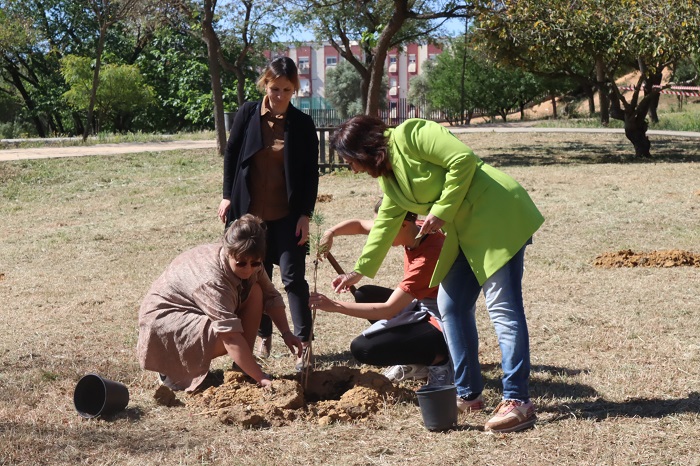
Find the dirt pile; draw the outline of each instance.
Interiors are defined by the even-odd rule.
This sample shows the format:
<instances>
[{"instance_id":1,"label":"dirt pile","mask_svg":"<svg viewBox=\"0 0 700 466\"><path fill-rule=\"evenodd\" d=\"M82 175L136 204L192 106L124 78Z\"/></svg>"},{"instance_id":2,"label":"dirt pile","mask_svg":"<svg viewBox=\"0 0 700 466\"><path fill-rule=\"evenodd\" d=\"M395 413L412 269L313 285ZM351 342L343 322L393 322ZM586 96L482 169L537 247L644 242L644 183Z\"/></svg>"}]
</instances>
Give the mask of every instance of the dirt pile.
<instances>
[{"instance_id":1,"label":"dirt pile","mask_svg":"<svg viewBox=\"0 0 700 466\"><path fill-rule=\"evenodd\" d=\"M274 427L286 425L298 419L325 425L332 423L356 420L365 420L388 404L404 401L415 402L415 394L410 390L393 385L386 377L375 372L339 366L332 369L310 372L305 390L297 378L284 378L273 380L272 390L263 390L241 372L230 371L224 372L224 382L220 385L210 387L200 393L187 397L186 404L199 415L215 416L223 423L240 425L246 427Z\"/></svg>"},{"instance_id":2,"label":"dirt pile","mask_svg":"<svg viewBox=\"0 0 700 466\"><path fill-rule=\"evenodd\" d=\"M593 264L594 266L604 268L631 267L662 267L664 268L682 266L689 266L700 267L700 254L695 254L687 251L679 250L666 250L636 253L629 249L616 252L610 252L597 256Z\"/></svg>"}]
</instances>

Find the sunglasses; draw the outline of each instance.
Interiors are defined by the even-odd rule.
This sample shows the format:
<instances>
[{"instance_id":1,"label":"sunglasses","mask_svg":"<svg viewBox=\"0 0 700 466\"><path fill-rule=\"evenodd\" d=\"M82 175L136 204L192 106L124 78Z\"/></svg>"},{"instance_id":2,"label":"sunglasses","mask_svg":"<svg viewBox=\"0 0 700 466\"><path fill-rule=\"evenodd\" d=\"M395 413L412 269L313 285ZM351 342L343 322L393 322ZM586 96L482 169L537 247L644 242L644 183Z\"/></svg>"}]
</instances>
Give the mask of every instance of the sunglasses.
<instances>
[{"instance_id":1,"label":"sunglasses","mask_svg":"<svg viewBox=\"0 0 700 466\"><path fill-rule=\"evenodd\" d=\"M262 261L236 261L235 263L236 267L243 268L247 267L249 263L251 267L254 268L260 267L262 265Z\"/></svg>"}]
</instances>

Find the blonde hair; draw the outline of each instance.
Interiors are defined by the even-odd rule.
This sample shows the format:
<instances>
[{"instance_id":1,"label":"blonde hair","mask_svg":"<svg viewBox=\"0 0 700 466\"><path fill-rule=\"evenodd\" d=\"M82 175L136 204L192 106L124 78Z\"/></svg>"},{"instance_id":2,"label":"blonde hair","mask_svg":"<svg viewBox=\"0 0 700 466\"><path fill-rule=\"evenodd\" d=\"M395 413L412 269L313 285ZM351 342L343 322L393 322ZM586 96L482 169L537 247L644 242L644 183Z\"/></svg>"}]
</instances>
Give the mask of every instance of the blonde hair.
<instances>
[{"instance_id":1,"label":"blonde hair","mask_svg":"<svg viewBox=\"0 0 700 466\"><path fill-rule=\"evenodd\" d=\"M278 78L283 77L289 80L293 84L295 92L300 89L300 83L298 75L298 71L296 65L292 59L288 57L279 57L269 63L265 70L259 78L256 84L258 88L263 94L268 83Z\"/></svg>"},{"instance_id":2,"label":"blonde hair","mask_svg":"<svg viewBox=\"0 0 700 466\"><path fill-rule=\"evenodd\" d=\"M266 251L266 227L262 219L251 214L246 214L232 222L225 232L223 238L223 245L226 253L229 257L236 258L247 258L264 259Z\"/></svg>"}]
</instances>

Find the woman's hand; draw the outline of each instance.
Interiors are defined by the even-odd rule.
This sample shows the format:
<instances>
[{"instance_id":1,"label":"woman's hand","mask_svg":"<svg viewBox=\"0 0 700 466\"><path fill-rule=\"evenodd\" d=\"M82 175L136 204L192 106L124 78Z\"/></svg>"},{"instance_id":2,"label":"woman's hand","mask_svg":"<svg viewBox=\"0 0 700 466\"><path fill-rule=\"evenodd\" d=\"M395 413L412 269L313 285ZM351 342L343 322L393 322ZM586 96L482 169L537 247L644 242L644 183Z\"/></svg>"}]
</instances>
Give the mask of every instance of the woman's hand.
<instances>
[{"instance_id":1,"label":"woman's hand","mask_svg":"<svg viewBox=\"0 0 700 466\"><path fill-rule=\"evenodd\" d=\"M331 249L333 244L334 232L330 229L325 231L319 242L319 251L322 258L326 258Z\"/></svg>"},{"instance_id":2,"label":"woman's hand","mask_svg":"<svg viewBox=\"0 0 700 466\"><path fill-rule=\"evenodd\" d=\"M319 293L311 292L309 299L309 304L312 309L314 308L330 312L335 312L335 308L337 307L337 303L324 295Z\"/></svg>"},{"instance_id":3,"label":"woman's hand","mask_svg":"<svg viewBox=\"0 0 700 466\"><path fill-rule=\"evenodd\" d=\"M432 214L428 214L417 236L422 236L426 234L432 234L438 232L446 222Z\"/></svg>"},{"instance_id":4,"label":"woman's hand","mask_svg":"<svg viewBox=\"0 0 700 466\"><path fill-rule=\"evenodd\" d=\"M264 377L257 383L264 389L271 389L272 385L271 376L267 374L264 374Z\"/></svg>"},{"instance_id":5,"label":"woman's hand","mask_svg":"<svg viewBox=\"0 0 700 466\"><path fill-rule=\"evenodd\" d=\"M289 330L282 333L282 337L285 344L290 350L294 354L298 357L301 357L303 348L302 341Z\"/></svg>"},{"instance_id":6,"label":"woman's hand","mask_svg":"<svg viewBox=\"0 0 700 466\"><path fill-rule=\"evenodd\" d=\"M309 217L305 215L301 215L298 220L296 228L296 235L301 238L297 245L301 245L300 246L306 243L308 239L309 229L309 225L310 221Z\"/></svg>"},{"instance_id":7,"label":"woman's hand","mask_svg":"<svg viewBox=\"0 0 700 466\"><path fill-rule=\"evenodd\" d=\"M218 216L222 222L223 223L225 223L227 214L230 207L231 201L228 199L222 199L218 208L217 213Z\"/></svg>"},{"instance_id":8,"label":"woman's hand","mask_svg":"<svg viewBox=\"0 0 700 466\"><path fill-rule=\"evenodd\" d=\"M332 281L332 285L336 293L346 292L349 291L350 287L360 281L360 280L364 276L354 271L346 274L339 275Z\"/></svg>"}]
</instances>

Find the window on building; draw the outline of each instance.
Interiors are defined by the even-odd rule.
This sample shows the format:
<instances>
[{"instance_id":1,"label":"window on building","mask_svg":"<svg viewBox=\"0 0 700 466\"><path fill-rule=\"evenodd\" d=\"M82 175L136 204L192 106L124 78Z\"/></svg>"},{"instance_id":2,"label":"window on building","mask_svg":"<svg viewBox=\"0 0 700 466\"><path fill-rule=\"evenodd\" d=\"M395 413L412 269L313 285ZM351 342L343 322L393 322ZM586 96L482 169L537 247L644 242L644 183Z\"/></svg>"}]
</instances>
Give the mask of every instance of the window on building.
<instances>
[{"instance_id":1,"label":"window on building","mask_svg":"<svg viewBox=\"0 0 700 466\"><path fill-rule=\"evenodd\" d=\"M328 56L325 58L326 62L326 66L336 66L337 64L337 56Z\"/></svg>"},{"instance_id":2,"label":"window on building","mask_svg":"<svg viewBox=\"0 0 700 466\"><path fill-rule=\"evenodd\" d=\"M393 78L390 78L390 87L389 92L390 96L394 96L398 95L398 85L397 80L395 77L391 77Z\"/></svg>"},{"instance_id":3,"label":"window on building","mask_svg":"<svg viewBox=\"0 0 700 466\"><path fill-rule=\"evenodd\" d=\"M299 94L300 96L307 97L311 95L310 84L310 83L309 79L300 79L300 85Z\"/></svg>"},{"instance_id":4,"label":"window on building","mask_svg":"<svg viewBox=\"0 0 700 466\"><path fill-rule=\"evenodd\" d=\"M417 64L416 55L414 54L409 54L408 61L408 71L409 73L413 73L417 72Z\"/></svg>"},{"instance_id":5,"label":"window on building","mask_svg":"<svg viewBox=\"0 0 700 466\"><path fill-rule=\"evenodd\" d=\"M298 62L298 67L299 71L303 73L309 70L309 57L299 57Z\"/></svg>"},{"instance_id":6,"label":"window on building","mask_svg":"<svg viewBox=\"0 0 700 466\"><path fill-rule=\"evenodd\" d=\"M392 73L396 73L397 71L397 56L395 55L390 55L389 58L389 72Z\"/></svg>"}]
</instances>

